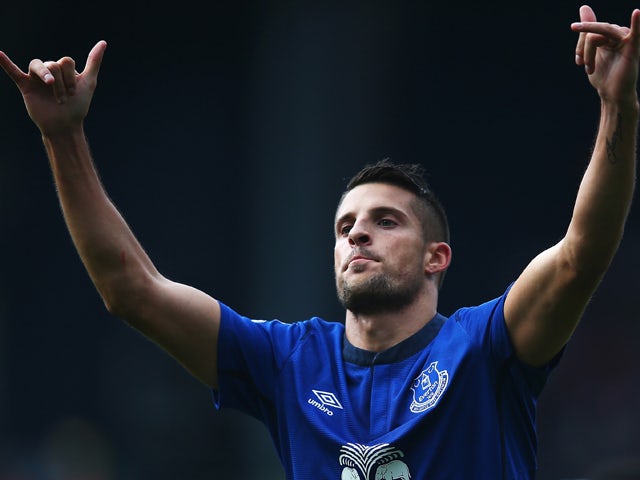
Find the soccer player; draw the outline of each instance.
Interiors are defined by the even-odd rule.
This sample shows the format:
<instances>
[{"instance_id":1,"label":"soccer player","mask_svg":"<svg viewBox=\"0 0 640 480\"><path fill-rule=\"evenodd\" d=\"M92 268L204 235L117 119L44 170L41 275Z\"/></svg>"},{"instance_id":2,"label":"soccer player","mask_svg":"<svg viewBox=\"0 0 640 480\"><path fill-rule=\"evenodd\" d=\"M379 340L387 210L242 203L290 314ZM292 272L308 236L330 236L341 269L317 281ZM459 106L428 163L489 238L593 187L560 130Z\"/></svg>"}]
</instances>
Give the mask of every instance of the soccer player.
<instances>
[{"instance_id":1,"label":"soccer player","mask_svg":"<svg viewBox=\"0 0 640 480\"><path fill-rule=\"evenodd\" d=\"M192 374L213 389L216 406L236 408L263 421L271 433L288 479L405 479L534 478L536 466L535 402L619 246L635 184L636 135L639 109L636 91L640 45L640 10L633 10L629 28L597 21L591 8L582 6L579 21L570 27L578 34L576 60L601 98L601 119L591 159L584 174L567 231L557 244L537 255L507 289L481 305L461 308L447 319L437 311L439 289L451 259L446 216L438 200L424 180L419 167L382 161L365 167L353 177L338 204L335 219L335 276L338 295L346 310L345 323L331 323L315 317L291 324L252 321L202 291L172 281L159 273L104 190L93 162L83 128L107 44L101 40L89 53L85 68L78 74L74 60L66 56L57 61L33 60L25 73L0 51L0 64L22 92L28 113L40 130L53 173L67 226L90 276L110 312L124 320L164 348Z\"/></svg>"}]
</instances>

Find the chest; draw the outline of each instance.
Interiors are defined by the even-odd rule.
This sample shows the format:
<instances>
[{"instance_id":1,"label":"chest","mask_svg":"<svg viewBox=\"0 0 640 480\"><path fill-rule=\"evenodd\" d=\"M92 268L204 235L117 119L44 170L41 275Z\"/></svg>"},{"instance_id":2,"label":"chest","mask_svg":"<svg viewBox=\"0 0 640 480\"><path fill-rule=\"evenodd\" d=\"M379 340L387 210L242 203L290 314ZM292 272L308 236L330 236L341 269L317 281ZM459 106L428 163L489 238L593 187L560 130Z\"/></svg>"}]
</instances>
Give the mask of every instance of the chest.
<instances>
[{"instance_id":1,"label":"chest","mask_svg":"<svg viewBox=\"0 0 640 480\"><path fill-rule=\"evenodd\" d=\"M459 455L460 449L466 449L468 455L474 455L469 449L474 445L480 445L489 438L497 438L495 394L490 373L473 348L458 344L458 349L449 349L435 345L400 362L367 366L341 362L338 358L324 362L316 355L304 354L291 364L297 367L289 372L288 384L296 385L295 394L290 397L285 432L296 432L296 444L305 436L317 455L306 455L322 461L325 468L328 461L341 471L341 478L357 480L422 478L423 468L433 468L450 455ZM494 460L497 452L475 448Z\"/></svg>"}]
</instances>

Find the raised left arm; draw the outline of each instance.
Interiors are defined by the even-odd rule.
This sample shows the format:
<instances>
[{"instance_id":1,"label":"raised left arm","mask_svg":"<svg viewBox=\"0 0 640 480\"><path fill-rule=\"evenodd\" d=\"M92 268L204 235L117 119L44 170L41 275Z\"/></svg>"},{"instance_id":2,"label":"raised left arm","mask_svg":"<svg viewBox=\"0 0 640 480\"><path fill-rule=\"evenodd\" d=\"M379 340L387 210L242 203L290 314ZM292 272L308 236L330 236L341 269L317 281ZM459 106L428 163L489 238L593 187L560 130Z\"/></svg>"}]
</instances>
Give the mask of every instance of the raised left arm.
<instances>
[{"instance_id":1,"label":"raised left arm","mask_svg":"<svg viewBox=\"0 0 640 480\"><path fill-rule=\"evenodd\" d=\"M572 24L572 29L579 33L576 55L576 64L584 66L590 82L598 92L601 100L601 117L593 153L580 185L568 231L560 242L537 256L526 268L514 284L505 302L505 318L516 352L522 361L532 365L544 365L565 345L578 323L588 302L607 270L621 240L635 186L636 144L639 110L637 92L638 62L640 55L640 10L633 10L630 28L598 22L590 8L584 5L580 10L580 22Z\"/></svg>"}]
</instances>

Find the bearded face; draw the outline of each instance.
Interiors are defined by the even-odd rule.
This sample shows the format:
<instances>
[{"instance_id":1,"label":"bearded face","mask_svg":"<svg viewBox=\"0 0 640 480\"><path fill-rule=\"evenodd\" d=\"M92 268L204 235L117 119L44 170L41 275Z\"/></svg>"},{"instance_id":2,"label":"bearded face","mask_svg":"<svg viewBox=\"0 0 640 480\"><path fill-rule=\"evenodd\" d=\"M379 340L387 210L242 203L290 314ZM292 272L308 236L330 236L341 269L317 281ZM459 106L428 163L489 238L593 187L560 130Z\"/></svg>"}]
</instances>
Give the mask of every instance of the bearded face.
<instances>
[{"instance_id":1,"label":"bearded face","mask_svg":"<svg viewBox=\"0 0 640 480\"><path fill-rule=\"evenodd\" d=\"M424 284L424 274L418 261L413 271L395 275L382 269L375 272L365 272L366 266L362 265L355 265L349 266L352 270L351 275L337 275L336 280L337 294L342 306L355 314L363 314L368 315L401 310L412 303L420 292Z\"/></svg>"},{"instance_id":2,"label":"bearded face","mask_svg":"<svg viewBox=\"0 0 640 480\"><path fill-rule=\"evenodd\" d=\"M337 211L335 224L336 242L334 251L335 275L338 298L346 309L356 314L373 314L400 310L412 303L426 285L425 260L427 256L427 246L420 221L412 208L412 194L392 185L374 183L357 186L345 195Z\"/></svg>"}]
</instances>

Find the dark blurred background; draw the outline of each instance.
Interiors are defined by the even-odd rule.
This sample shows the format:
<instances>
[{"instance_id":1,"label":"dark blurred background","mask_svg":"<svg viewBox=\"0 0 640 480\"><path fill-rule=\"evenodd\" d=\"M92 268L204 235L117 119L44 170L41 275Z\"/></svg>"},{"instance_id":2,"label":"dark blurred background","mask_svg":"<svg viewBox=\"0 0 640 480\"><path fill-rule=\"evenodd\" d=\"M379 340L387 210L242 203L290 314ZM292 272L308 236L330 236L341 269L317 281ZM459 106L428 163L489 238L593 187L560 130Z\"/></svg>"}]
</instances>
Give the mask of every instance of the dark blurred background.
<instances>
[{"instance_id":1,"label":"dark blurred background","mask_svg":"<svg viewBox=\"0 0 640 480\"><path fill-rule=\"evenodd\" d=\"M592 147L599 111L598 97L573 59L576 36L568 29L581 4L569 2L457 2L373 1L360 2L248 1L203 3L188 0L177 3L107 2L92 4L25 1L3 6L0 47L25 71L31 58L75 57L81 70L89 50L100 38L109 42L86 128L103 183L164 275L209 292L248 316L293 321L315 315L341 322L344 313L335 298L332 267L332 222L335 205L348 177L365 164L382 158L423 163L450 216L454 257L440 301L443 314L499 296L535 254L559 240L568 224L577 187ZM235 412L215 412L209 392L152 343L106 313L77 256L63 222L39 134L27 116L17 90L4 74L0 75L0 252L0 480L284 479L265 428ZM609 464L637 461L640 455L639 251L640 215L635 205L619 252L539 403L539 480L588 478ZM601 19L628 25L633 3L599 0L591 4Z\"/></svg>"}]
</instances>

